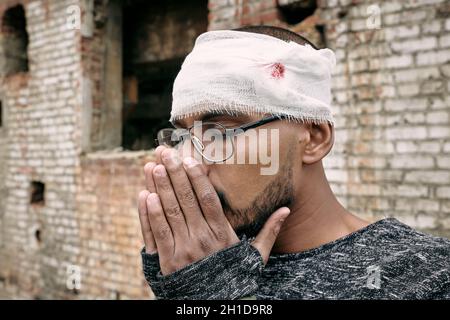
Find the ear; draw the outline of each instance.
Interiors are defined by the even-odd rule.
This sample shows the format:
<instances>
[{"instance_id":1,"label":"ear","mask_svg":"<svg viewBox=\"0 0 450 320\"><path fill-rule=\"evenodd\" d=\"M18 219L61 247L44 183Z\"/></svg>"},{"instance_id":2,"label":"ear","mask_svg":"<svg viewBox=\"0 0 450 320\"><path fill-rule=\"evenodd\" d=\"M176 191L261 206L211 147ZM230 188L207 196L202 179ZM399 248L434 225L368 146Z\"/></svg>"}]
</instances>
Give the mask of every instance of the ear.
<instances>
[{"instance_id":1,"label":"ear","mask_svg":"<svg viewBox=\"0 0 450 320\"><path fill-rule=\"evenodd\" d=\"M306 131L305 133L308 137L305 144L302 159L303 163L308 164L312 164L320 160L326 156L330 151L334 143L334 128L331 124L327 123L315 124L311 123L307 123L304 127Z\"/></svg>"}]
</instances>

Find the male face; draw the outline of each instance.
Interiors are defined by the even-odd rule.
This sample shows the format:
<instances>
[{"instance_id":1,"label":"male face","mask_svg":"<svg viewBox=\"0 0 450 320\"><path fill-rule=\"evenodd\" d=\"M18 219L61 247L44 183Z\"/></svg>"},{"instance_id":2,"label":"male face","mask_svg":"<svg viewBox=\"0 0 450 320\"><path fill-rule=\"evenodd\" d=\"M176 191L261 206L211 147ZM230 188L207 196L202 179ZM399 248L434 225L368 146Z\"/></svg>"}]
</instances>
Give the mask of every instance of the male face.
<instances>
[{"instance_id":1,"label":"male face","mask_svg":"<svg viewBox=\"0 0 450 320\"><path fill-rule=\"evenodd\" d=\"M302 165L301 156L303 146L301 137L306 133L305 125L301 123L283 120L277 120L252 129L254 132L247 131L243 134L234 137L234 157L224 163L206 163L208 177L218 194L226 216L233 228L239 236L244 233L249 237L256 236L271 214L280 207L292 205L298 186L298 179L293 177L299 177ZM248 115L232 116L225 113L215 113L213 114L202 114L190 117L177 121L177 126L186 128L192 126L197 121L217 122L228 128L234 128L250 122L262 119L265 115ZM271 160L279 163L269 165L278 169L270 174L261 174L263 166L267 168L267 164L260 163L260 146L265 145L268 153L278 153L267 155ZM192 156L192 154L185 154L185 149L180 148L181 157ZM252 157L258 159L257 163L249 163ZM236 159L247 159L244 163L237 163ZM248 137L257 138L257 144L254 139L250 143ZM262 130L266 130L267 134L260 134ZM270 135L274 129L277 134Z\"/></svg>"}]
</instances>

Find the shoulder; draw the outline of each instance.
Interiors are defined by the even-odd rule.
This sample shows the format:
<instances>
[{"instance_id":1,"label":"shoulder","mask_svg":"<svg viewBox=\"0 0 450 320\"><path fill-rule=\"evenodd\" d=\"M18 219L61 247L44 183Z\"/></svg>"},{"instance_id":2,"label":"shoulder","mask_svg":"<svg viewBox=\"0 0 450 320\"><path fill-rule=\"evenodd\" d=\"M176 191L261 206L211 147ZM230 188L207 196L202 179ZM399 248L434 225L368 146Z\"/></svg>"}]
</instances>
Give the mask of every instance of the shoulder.
<instances>
[{"instance_id":1,"label":"shoulder","mask_svg":"<svg viewBox=\"0 0 450 320\"><path fill-rule=\"evenodd\" d=\"M411 290L416 296L430 297L436 294L449 294L450 290L450 239L439 237L426 233L422 232L410 227L396 219L390 218L382 222L380 226L373 230L372 236L374 237L373 246L373 250L378 251L379 255L378 265L380 266L386 280L395 282L397 285L402 282L406 290Z\"/></svg>"},{"instance_id":2,"label":"shoulder","mask_svg":"<svg viewBox=\"0 0 450 320\"><path fill-rule=\"evenodd\" d=\"M405 250L414 251L427 249L431 250L436 249L439 254L450 254L450 239L436 236L417 230L405 224L394 218L388 218L383 220L376 222L367 234L367 238L372 238L378 247L382 246L383 249L392 251L393 252L400 252Z\"/></svg>"}]
</instances>

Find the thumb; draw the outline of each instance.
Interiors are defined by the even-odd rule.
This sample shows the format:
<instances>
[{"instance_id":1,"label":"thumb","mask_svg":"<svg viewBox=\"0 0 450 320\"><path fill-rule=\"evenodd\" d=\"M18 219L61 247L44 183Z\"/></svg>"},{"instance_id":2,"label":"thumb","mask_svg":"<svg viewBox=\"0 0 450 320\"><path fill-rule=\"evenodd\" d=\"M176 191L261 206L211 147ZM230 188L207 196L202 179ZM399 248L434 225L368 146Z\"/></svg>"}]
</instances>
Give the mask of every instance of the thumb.
<instances>
[{"instance_id":1,"label":"thumb","mask_svg":"<svg viewBox=\"0 0 450 320\"><path fill-rule=\"evenodd\" d=\"M262 257L265 265L267 263L269 256L276 239L278 235L282 225L287 217L290 213L290 209L286 207L282 207L275 211L268 220L263 227L255 239L252 244L260 253Z\"/></svg>"}]
</instances>

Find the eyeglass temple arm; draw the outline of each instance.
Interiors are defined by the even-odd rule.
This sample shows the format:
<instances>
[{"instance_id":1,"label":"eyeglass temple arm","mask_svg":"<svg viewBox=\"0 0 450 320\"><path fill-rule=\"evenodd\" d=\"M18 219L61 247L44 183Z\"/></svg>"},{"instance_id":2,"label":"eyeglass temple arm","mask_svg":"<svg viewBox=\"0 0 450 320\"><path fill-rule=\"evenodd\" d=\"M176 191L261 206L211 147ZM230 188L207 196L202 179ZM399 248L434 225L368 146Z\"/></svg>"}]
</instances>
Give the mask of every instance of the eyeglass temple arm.
<instances>
[{"instance_id":1,"label":"eyeglass temple arm","mask_svg":"<svg viewBox=\"0 0 450 320\"><path fill-rule=\"evenodd\" d=\"M280 120L288 117L285 115L273 115L266 118L259 120L234 128L226 129L227 135L246 131L246 130L254 128L265 124L276 120Z\"/></svg>"}]
</instances>

